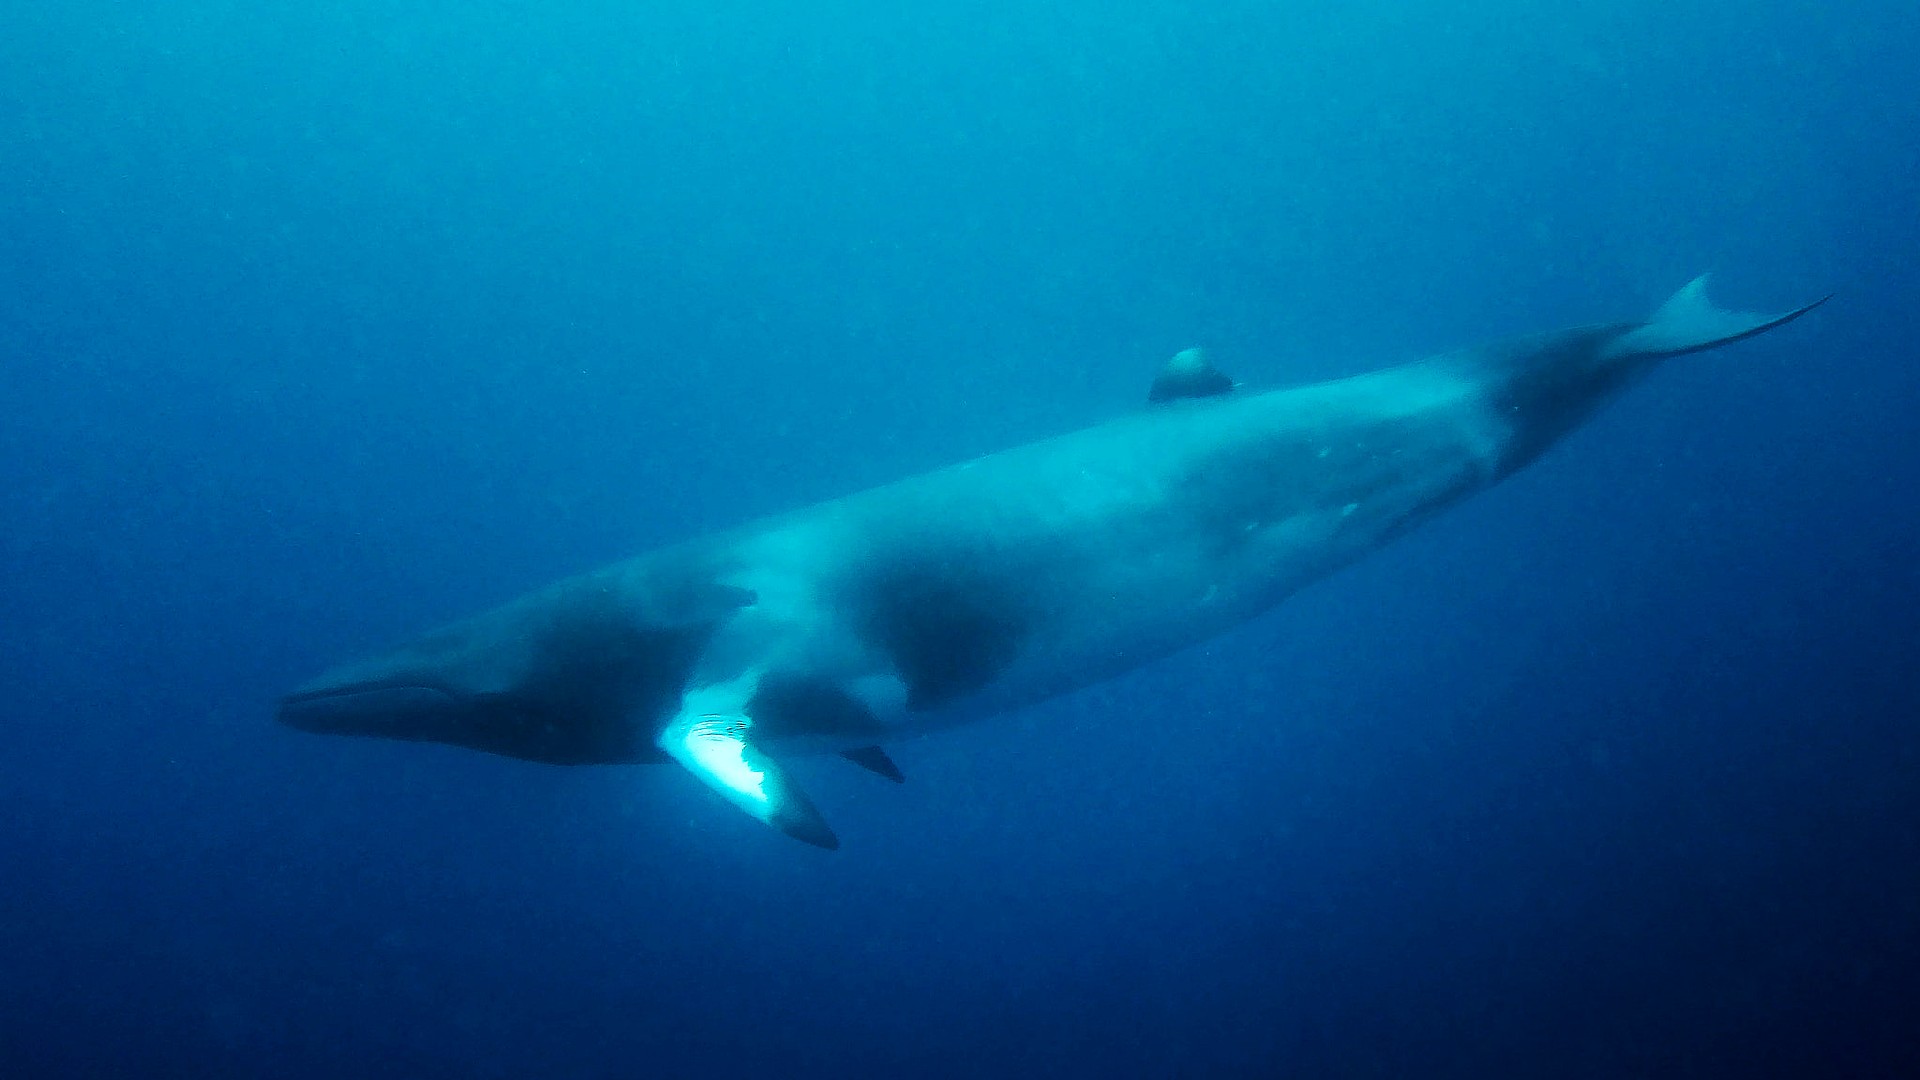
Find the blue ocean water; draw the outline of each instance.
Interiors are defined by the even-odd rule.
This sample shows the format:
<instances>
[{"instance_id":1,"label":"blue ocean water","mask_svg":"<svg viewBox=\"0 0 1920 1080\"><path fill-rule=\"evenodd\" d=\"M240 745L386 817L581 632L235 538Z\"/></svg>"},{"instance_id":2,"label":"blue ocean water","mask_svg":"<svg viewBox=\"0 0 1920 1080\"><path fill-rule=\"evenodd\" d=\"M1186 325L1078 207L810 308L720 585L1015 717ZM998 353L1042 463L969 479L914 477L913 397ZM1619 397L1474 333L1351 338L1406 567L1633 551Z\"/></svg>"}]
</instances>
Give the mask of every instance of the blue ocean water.
<instances>
[{"instance_id":1,"label":"blue ocean water","mask_svg":"<svg viewBox=\"0 0 1920 1080\"><path fill-rule=\"evenodd\" d=\"M0 10L0 687L0 1072L3 1076L1891 1076L1920 1065L1920 362L1920 14L1907 2L1348 3L559 3L351 0L317 6L77 1ZM556 769L434 746L314 737L272 723L276 695L331 662L645 548L1134 409L1163 357L1198 343L1254 387L1330 378L1508 334L1639 314L1703 270L1729 304L1775 309L1836 289L1837 300L1791 329L1670 366L1533 469L1238 632L1111 684L991 723L895 748L904 788L824 758L796 766L846 843L830 856L764 830L670 767Z\"/></svg>"}]
</instances>

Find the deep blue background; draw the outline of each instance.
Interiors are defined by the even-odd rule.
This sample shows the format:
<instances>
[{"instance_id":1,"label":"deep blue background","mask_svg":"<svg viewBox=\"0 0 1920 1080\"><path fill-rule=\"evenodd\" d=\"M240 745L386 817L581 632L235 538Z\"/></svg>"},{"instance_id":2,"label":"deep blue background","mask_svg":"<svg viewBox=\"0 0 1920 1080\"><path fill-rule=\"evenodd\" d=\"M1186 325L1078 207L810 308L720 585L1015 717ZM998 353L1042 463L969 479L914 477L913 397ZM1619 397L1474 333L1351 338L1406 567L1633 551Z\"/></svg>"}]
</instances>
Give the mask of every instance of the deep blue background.
<instances>
[{"instance_id":1,"label":"deep blue background","mask_svg":"<svg viewBox=\"0 0 1920 1080\"><path fill-rule=\"evenodd\" d=\"M346 1076L1051 1074L1164 1075L1879 1075L1920 1064L1920 324L1920 13L1902 2L1344 3L685 3L342 0L322 5L72 0L0 10L0 687L0 1074ZM1799 326L1670 368L1530 472L1240 632L1109 686L895 752L911 781L898 789L829 759L798 766L847 845L830 857L765 831L669 768L553 769L438 747L301 736L271 723L273 697L328 662L642 548L1132 409L1162 356L1198 342L1258 387L1335 376L1515 332L1637 314L1706 269L1729 304L1776 308L1837 288L1841 298Z\"/></svg>"}]
</instances>

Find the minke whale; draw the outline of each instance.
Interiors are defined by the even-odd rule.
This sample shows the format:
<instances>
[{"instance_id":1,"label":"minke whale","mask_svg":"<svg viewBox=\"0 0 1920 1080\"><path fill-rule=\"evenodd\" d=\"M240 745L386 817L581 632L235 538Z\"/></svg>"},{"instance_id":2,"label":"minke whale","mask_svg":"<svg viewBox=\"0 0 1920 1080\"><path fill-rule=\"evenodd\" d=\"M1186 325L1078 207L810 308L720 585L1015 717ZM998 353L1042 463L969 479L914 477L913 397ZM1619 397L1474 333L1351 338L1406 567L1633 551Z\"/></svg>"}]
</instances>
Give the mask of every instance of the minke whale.
<instances>
[{"instance_id":1,"label":"minke whale","mask_svg":"<svg viewBox=\"0 0 1920 1080\"><path fill-rule=\"evenodd\" d=\"M1526 336L1336 381L1261 393L1245 392L1195 349L1173 358L1133 415L669 547L564 581L303 684L280 702L279 719L302 731L433 741L555 765L674 761L744 812L805 843L835 849L839 840L786 766L795 754L835 753L896 782L902 775L883 747L1099 682L1238 624L1524 466L1665 359L1728 344L1792 321L1826 300L1769 315L1721 310L1708 301L1704 276L1684 287L1648 318Z\"/></svg>"}]
</instances>

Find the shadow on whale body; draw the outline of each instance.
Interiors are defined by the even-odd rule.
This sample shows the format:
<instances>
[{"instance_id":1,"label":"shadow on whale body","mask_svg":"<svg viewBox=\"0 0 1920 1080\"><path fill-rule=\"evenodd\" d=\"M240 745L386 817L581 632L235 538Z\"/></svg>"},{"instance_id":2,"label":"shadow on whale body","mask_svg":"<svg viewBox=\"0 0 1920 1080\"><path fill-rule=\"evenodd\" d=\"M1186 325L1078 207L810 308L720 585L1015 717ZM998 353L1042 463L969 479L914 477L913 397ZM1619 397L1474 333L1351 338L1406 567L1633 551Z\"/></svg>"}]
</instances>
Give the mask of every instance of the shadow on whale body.
<instances>
[{"instance_id":1,"label":"shadow on whale body","mask_svg":"<svg viewBox=\"0 0 1920 1080\"><path fill-rule=\"evenodd\" d=\"M1117 420L657 551L560 583L311 680L282 699L280 720L303 731L437 742L565 766L674 761L747 814L809 844L832 849L839 841L781 762L794 753L834 752L891 781L902 775L881 745L1035 702L1115 675L1238 624L1526 464L1666 358L1730 343L1794 320L1824 300L1772 315L1724 311L1707 302L1704 277L1683 288L1648 319L1532 335L1316 386L1246 395L1196 350L1178 355L1153 385L1149 407Z\"/></svg>"}]
</instances>

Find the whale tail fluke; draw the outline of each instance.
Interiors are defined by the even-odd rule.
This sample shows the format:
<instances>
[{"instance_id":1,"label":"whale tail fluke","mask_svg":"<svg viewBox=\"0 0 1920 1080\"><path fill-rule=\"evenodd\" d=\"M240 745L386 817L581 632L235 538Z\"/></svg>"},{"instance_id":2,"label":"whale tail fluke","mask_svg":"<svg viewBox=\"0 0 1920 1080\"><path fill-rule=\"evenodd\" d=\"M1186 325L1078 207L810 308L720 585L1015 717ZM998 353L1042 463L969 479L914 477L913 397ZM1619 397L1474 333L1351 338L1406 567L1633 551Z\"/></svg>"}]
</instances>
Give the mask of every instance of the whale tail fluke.
<instances>
[{"instance_id":1,"label":"whale tail fluke","mask_svg":"<svg viewBox=\"0 0 1920 1080\"><path fill-rule=\"evenodd\" d=\"M1631 356L1662 358L1700 351L1735 342L1788 323L1825 303L1832 294L1786 312L1767 314L1731 311L1715 306L1707 295L1708 274L1702 274L1676 292L1645 322L1614 339L1605 349L1607 359Z\"/></svg>"}]
</instances>

